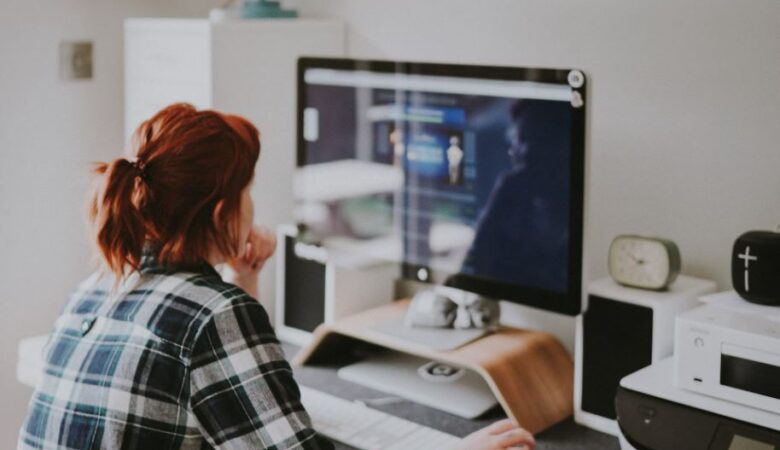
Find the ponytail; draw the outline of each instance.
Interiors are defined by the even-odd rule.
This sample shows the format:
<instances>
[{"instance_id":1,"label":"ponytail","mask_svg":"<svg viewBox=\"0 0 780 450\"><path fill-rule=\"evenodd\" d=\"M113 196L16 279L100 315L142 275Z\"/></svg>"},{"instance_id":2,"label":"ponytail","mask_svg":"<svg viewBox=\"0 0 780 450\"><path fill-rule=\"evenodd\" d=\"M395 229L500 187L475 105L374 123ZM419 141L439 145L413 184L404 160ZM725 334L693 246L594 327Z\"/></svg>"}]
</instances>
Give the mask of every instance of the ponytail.
<instances>
[{"instance_id":1,"label":"ponytail","mask_svg":"<svg viewBox=\"0 0 780 450\"><path fill-rule=\"evenodd\" d=\"M143 182L137 165L121 157L110 164L102 163L96 165L95 172L103 175L103 184L96 190L92 203L91 212L97 244L105 262L110 270L119 277L124 276L128 268L134 270L139 267L147 232L144 219L140 209L140 199L139 184Z\"/></svg>"}]
</instances>

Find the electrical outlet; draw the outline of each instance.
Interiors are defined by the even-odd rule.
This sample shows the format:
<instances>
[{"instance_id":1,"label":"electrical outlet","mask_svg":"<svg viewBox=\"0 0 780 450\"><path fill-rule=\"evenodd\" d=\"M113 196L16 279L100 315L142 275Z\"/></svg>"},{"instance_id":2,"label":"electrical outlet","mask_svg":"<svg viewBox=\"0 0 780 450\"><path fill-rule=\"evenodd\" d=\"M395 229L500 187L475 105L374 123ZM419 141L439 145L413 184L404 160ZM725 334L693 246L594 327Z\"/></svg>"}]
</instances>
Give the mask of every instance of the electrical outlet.
<instances>
[{"instance_id":1,"label":"electrical outlet","mask_svg":"<svg viewBox=\"0 0 780 450\"><path fill-rule=\"evenodd\" d=\"M90 41L62 41L59 46L60 62L60 78L64 80L76 80L91 79L93 76L93 43Z\"/></svg>"}]
</instances>

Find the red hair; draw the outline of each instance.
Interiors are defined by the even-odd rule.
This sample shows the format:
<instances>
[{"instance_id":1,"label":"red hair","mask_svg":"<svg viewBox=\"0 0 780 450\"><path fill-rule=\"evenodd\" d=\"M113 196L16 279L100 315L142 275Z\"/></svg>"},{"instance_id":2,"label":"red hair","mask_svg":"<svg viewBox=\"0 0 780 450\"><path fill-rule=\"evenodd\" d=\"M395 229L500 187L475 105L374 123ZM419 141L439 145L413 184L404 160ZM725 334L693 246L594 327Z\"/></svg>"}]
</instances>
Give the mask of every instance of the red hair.
<instances>
[{"instance_id":1,"label":"red hair","mask_svg":"<svg viewBox=\"0 0 780 450\"><path fill-rule=\"evenodd\" d=\"M138 269L145 249L149 249L161 264L172 267L195 267L206 261L214 250L229 256L238 254L238 221L242 191L251 183L260 150L258 130L246 119L209 110L199 111L187 104L175 104L165 108L139 126L132 138L133 161L121 157L110 163L97 163L95 171L101 178L91 203L90 214L99 251L108 268L119 277Z\"/></svg>"}]
</instances>

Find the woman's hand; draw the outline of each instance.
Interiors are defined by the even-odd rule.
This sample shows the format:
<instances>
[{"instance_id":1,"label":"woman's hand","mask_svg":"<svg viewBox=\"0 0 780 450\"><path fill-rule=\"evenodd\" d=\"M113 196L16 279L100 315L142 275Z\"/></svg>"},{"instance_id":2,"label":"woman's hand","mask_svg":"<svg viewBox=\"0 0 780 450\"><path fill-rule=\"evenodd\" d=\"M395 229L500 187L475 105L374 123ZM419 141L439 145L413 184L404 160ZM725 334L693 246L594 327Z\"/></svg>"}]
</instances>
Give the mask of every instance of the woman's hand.
<instances>
[{"instance_id":1,"label":"woman's hand","mask_svg":"<svg viewBox=\"0 0 780 450\"><path fill-rule=\"evenodd\" d=\"M511 419L504 419L479 430L467 436L456 445L452 450L495 450L514 449L533 450L535 446L535 441L533 435L526 430L515 425Z\"/></svg>"},{"instance_id":2,"label":"woman's hand","mask_svg":"<svg viewBox=\"0 0 780 450\"><path fill-rule=\"evenodd\" d=\"M258 275L266 262L273 254L276 248L276 236L272 231L264 227L258 226L253 226L249 233L244 251L240 257L228 261L227 263L234 273L232 282L245 290L248 294L256 298L258 297L257 287Z\"/></svg>"},{"instance_id":3,"label":"woman's hand","mask_svg":"<svg viewBox=\"0 0 780 450\"><path fill-rule=\"evenodd\" d=\"M242 277L257 276L265 263L274 253L276 246L276 238L274 233L265 227L255 225L250 231L247 240L243 254L238 258L229 260L228 263L238 277Z\"/></svg>"}]
</instances>

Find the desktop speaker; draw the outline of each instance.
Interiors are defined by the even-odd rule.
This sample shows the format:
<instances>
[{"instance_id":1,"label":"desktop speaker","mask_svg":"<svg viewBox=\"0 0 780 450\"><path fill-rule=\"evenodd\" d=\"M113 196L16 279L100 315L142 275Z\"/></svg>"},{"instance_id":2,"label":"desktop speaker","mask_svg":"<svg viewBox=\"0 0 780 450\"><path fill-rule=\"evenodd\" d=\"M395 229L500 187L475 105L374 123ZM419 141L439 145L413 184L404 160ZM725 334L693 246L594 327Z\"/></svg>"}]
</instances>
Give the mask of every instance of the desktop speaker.
<instances>
[{"instance_id":1,"label":"desktop speaker","mask_svg":"<svg viewBox=\"0 0 780 450\"><path fill-rule=\"evenodd\" d=\"M735 241L732 252L732 283L735 290L747 301L764 305L780 306L780 232L760 231L751 231L743 234Z\"/></svg>"},{"instance_id":2,"label":"desktop speaker","mask_svg":"<svg viewBox=\"0 0 780 450\"><path fill-rule=\"evenodd\" d=\"M289 225L279 227L277 231L276 288L275 325L277 334L281 340L303 346L309 342L312 333L320 324L329 323L351 314L391 302L394 297L394 285L401 272L399 263L370 261L350 255L340 258L322 246L299 241L297 227Z\"/></svg>"},{"instance_id":3,"label":"desktop speaker","mask_svg":"<svg viewBox=\"0 0 780 450\"><path fill-rule=\"evenodd\" d=\"M577 333L575 357L575 421L586 426L617 436L619 432L616 421L615 397L620 381L623 377L670 355L673 349L674 318L678 313L696 306L698 297L715 291L715 282L685 276L681 276L665 291L651 291L621 286L610 278L603 278L588 285L587 306L585 313L577 317Z\"/></svg>"}]
</instances>

